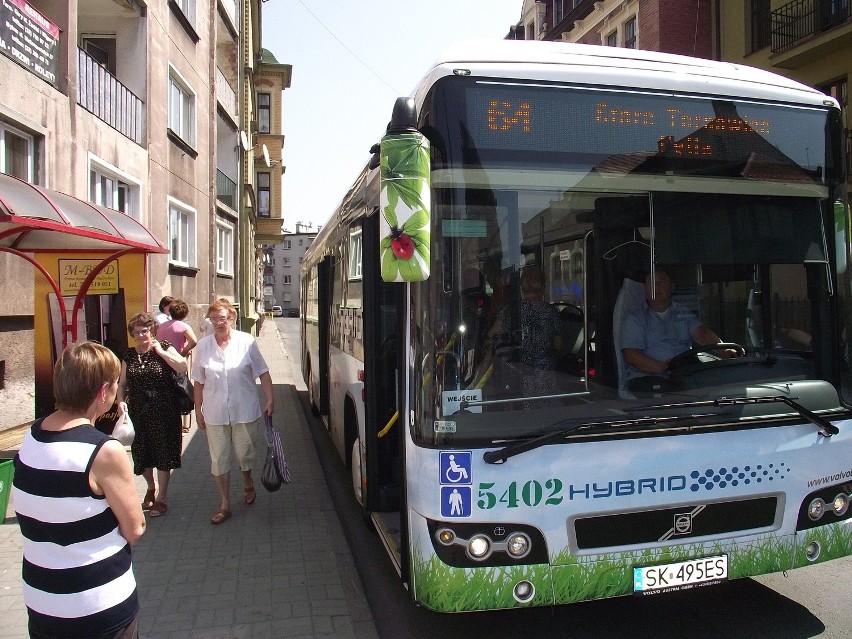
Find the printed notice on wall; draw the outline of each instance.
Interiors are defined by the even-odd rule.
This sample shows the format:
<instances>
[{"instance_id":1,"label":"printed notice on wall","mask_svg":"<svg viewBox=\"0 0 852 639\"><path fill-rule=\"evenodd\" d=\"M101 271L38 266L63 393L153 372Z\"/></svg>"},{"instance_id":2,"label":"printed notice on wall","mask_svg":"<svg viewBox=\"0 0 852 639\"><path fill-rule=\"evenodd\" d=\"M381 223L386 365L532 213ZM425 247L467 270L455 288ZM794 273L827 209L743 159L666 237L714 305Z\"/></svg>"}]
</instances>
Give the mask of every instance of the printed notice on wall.
<instances>
[{"instance_id":1,"label":"printed notice on wall","mask_svg":"<svg viewBox=\"0 0 852 639\"><path fill-rule=\"evenodd\" d=\"M82 285L94 268L101 264L101 260L93 259L59 259L59 285L63 296L76 296ZM112 261L103 268L89 285L86 295L117 294L119 285L119 270L117 261Z\"/></svg>"},{"instance_id":2,"label":"printed notice on wall","mask_svg":"<svg viewBox=\"0 0 852 639\"><path fill-rule=\"evenodd\" d=\"M52 85L57 87L59 28L35 9L25 0L0 0L0 53L15 61L29 71Z\"/></svg>"}]
</instances>

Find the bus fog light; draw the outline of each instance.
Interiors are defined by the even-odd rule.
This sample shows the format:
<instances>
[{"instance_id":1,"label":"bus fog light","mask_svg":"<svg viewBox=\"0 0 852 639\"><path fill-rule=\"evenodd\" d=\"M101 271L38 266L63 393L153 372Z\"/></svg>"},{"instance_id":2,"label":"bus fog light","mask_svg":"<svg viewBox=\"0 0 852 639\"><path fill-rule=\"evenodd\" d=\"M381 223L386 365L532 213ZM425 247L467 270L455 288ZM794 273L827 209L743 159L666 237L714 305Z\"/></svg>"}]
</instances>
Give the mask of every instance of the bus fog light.
<instances>
[{"instance_id":1,"label":"bus fog light","mask_svg":"<svg viewBox=\"0 0 852 639\"><path fill-rule=\"evenodd\" d=\"M530 581L521 581L514 586L513 591L513 597L520 603L525 603L531 601L535 594L535 587Z\"/></svg>"},{"instance_id":2,"label":"bus fog light","mask_svg":"<svg viewBox=\"0 0 852 639\"><path fill-rule=\"evenodd\" d=\"M810 519L814 521L818 521L823 515L825 511L825 503L822 499L817 497L811 501L808 507L808 515Z\"/></svg>"},{"instance_id":3,"label":"bus fog light","mask_svg":"<svg viewBox=\"0 0 852 639\"><path fill-rule=\"evenodd\" d=\"M508 540L506 548L509 555L517 559L523 558L525 556L530 552L531 545L529 537L526 535L521 533L511 534Z\"/></svg>"},{"instance_id":4,"label":"bus fog light","mask_svg":"<svg viewBox=\"0 0 852 639\"><path fill-rule=\"evenodd\" d=\"M467 551L472 558L479 560L485 559L490 554L491 548L491 542L485 535L476 535L469 540Z\"/></svg>"},{"instance_id":5,"label":"bus fog light","mask_svg":"<svg viewBox=\"0 0 852 639\"><path fill-rule=\"evenodd\" d=\"M837 516L841 516L845 515L848 509L849 505L849 496L844 493L840 493L834 498L833 503L833 507L834 511Z\"/></svg>"},{"instance_id":6,"label":"bus fog light","mask_svg":"<svg viewBox=\"0 0 852 639\"><path fill-rule=\"evenodd\" d=\"M806 556L809 561L815 561L819 557L821 550L820 544L815 541L808 543L806 550Z\"/></svg>"},{"instance_id":7,"label":"bus fog light","mask_svg":"<svg viewBox=\"0 0 852 639\"><path fill-rule=\"evenodd\" d=\"M455 535L453 531L449 529L445 528L437 531L437 538L439 542L443 545L448 546L452 544L455 540Z\"/></svg>"}]
</instances>

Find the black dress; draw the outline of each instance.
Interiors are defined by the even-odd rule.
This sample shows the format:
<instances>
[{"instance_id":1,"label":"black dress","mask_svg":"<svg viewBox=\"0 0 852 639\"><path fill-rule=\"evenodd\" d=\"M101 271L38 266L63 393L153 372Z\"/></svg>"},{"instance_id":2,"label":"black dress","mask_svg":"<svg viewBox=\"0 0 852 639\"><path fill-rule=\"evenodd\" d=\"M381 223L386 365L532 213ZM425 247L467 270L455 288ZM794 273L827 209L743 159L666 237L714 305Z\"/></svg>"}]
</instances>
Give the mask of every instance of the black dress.
<instances>
[{"instance_id":1,"label":"black dress","mask_svg":"<svg viewBox=\"0 0 852 639\"><path fill-rule=\"evenodd\" d=\"M126 366L126 379L128 412L135 428L135 438L131 447L135 475L141 475L145 468L155 468L165 471L181 467L182 434L181 416L178 410L171 379L171 367L152 349L142 355L133 347L129 347L123 359ZM160 343L165 350L170 346L166 340Z\"/></svg>"}]
</instances>

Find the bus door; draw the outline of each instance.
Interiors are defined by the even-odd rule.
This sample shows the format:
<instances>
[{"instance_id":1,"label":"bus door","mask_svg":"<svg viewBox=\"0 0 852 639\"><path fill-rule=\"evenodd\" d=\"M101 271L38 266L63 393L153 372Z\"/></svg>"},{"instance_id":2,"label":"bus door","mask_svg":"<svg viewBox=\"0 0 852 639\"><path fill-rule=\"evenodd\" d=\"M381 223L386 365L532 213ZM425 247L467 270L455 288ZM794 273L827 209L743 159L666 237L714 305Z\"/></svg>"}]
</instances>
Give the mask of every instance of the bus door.
<instances>
[{"instance_id":1,"label":"bus door","mask_svg":"<svg viewBox=\"0 0 852 639\"><path fill-rule=\"evenodd\" d=\"M332 256L327 256L318 265L317 297L318 301L317 313L318 317L318 369L316 373L318 378L317 400L316 407L321 415L329 415L329 354L331 322L332 318L330 317L332 286L331 276L333 271L332 266Z\"/></svg>"},{"instance_id":2,"label":"bus door","mask_svg":"<svg viewBox=\"0 0 852 639\"><path fill-rule=\"evenodd\" d=\"M403 577L407 564L407 550L403 541L407 539L405 518L400 515L405 512L403 437L406 422L400 414L403 367L402 356L406 349L403 339L404 302L407 285L402 283L386 283L377 278L365 278L364 307L376 312L364 312L365 424L365 479L364 508L368 511ZM378 214L365 218L363 258L365 273L375 273L379 271L378 227Z\"/></svg>"}]
</instances>

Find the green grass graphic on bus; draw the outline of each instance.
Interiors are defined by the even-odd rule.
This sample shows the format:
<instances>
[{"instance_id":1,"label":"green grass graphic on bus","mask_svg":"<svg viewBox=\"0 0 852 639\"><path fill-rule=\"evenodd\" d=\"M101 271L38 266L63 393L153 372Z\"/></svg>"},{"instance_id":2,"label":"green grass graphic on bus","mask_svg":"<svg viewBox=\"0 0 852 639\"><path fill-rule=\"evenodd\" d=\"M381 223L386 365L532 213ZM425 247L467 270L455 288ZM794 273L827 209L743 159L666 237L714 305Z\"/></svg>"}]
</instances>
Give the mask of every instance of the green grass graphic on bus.
<instances>
[{"instance_id":1,"label":"green grass graphic on bus","mask_svg":"<svg viewBox=\"0 0 852 639\"><path fill-rule=\"evenodd\" d=\"M831 525L799 534L796 538L768 536L732 547L715 544L706 545L698 544L673 548L575 557L565 549L553 558L552 565L502 566L475 569L450 567L433 556L426 560L420 551L413 554L413 563L418 601L428 608L442 612L454 612L571 603L632 594L632 572L634 567L666 564L697 557L705 557L727 554L730 559L729 579L734 579L778 572L843 557L852 553L852 532L842 525ZM512 587L523 578L536 586L536 595L532 601L522 604L513 599ZM815 542L821 547L819 558L810 562L806 556L806 547Z\"/></svg>"},{"instance_id":2,"label":"green grass graphic on bus","mask_svg":"<svg viewBox=\"0 0 852 639\"><path fill-rule=\"evenodd\" d=\"M380 152L381 184L380 204L382 215L380 251L382 277L384 281L424 281L429 275L430 243L429 141L419 133L388 134L382 139Z\"/></svg>"}]
</instances>

